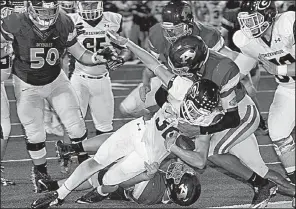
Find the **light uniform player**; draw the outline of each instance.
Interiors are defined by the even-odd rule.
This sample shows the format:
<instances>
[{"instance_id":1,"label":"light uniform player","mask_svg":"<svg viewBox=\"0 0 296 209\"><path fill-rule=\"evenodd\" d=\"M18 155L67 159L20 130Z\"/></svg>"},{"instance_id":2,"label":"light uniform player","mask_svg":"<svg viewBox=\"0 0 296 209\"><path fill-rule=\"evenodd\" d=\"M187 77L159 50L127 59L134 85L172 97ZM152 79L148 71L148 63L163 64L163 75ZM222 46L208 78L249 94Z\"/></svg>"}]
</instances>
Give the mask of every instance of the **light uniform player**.
<instances>
[{"instance_id":1,"label":"light uniform player","mask_svg":"<svg viewBox=\"0 0 296 209\"><path fill-rule=\"evenodd\" d=\"M99 64L107 61L101 54L106 55L106 51L93 53L87 50L76 41L77 33L73 23L67 15L59 10L59 4L53 0L47 1L25 1L26 12L19 14L14 13L5 18L1 19L1 42L12 41L13 50L15 54L13 62L12 69L18 116L26 132L26 147L33 161L32 178L36 192L38 192L38 180L41 178L50 178L47 172L45 143L46 137L43 118L44 100L45 98L55 110L66 128L68 134L72 141L81 141L85 139L87 135L84 121L81 114L77 97L68 79L60 67L60 57L64 52L67 47L78 60L84 63L91 65Z\"/></svg>"},{"instance_id":2,"label":"light uniform player","mask_svg":"<svg viewBox=\"0 0 296 209\"><path fill-rule=\"evenodd\" d=\"M89 106L96 130L97 135L108 132L113 130L114 104L114 99L109 72L106 65L99 65L91 67L90 66L86 66L76 61L75 64L75 69L71 78L71 83L75 90L78 96L83 117L86 116L88 106ZM78 41L86 48L91 51L96 51L111 45L106 38L106 31L110 30L121 33L122 15L111 12L103 12L103 1L77 1L77 13L68 14L76 25L81 22L85 32L78 37ZM122 57L121 64L125 63Z\"/></svg>"},{"instance_id":3,"label":"light uniform player","mask_svg":"<svg viewBox=\"0 0 296 209\"><path fill-rule=\"evenodd\" d=\"M278 84L273 101L270 107L268 120L269 132L271 139L274 143L276 152L284 166L289 177L294 184L295 182L295 143L291 135L292 131L295 126L295 42L295 12L291 11L278 14L273 1L245 1L241 7L241 11L238 16L242 28L234 34L233 40L237 47L246 55L263 63L263 67L269 72L274 75Z\"/></svg>"}]
</instances>

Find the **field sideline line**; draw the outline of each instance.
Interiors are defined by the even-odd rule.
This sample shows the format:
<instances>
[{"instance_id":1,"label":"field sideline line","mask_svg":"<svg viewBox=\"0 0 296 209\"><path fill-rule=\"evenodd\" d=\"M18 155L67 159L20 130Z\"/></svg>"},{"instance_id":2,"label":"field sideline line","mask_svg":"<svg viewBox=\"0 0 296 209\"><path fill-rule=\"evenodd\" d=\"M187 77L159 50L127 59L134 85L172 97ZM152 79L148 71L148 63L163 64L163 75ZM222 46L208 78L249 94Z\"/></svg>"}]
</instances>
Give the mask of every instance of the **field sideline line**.
<instances>
[{"instance_id":1,"label":"field sideline line","mask_svg":"<svg viewBox=\"0 0 296 209\"><path fill-rule=\"evenodd\" d=\"M292 208L292 201L278 201L276 202L269 202L267 208ZM209 207L212 208L249 208L250 206L250 204L244 204L240 205L227 206L213 207Z\"/></svg>"}]
</instances>

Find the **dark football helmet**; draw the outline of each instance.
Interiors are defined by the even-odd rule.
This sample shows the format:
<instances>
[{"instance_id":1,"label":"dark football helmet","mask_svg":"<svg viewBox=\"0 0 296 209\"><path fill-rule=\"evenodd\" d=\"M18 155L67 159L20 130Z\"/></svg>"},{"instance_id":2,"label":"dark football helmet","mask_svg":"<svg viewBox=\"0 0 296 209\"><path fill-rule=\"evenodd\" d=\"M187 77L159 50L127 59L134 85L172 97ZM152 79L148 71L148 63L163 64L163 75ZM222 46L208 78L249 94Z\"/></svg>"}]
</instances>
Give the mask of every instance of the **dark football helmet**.
<instances>
[{"instance_id":1,"label":"dark football helmet","mask_svg":"<svg viewBox=\"0 0 296 209\"><path fill-rule=\"evenodd\" d=\"M57 0L32 0L26 2L27 10L28 13L30 17L33 22L39 29L44 30L50 27L51 25L55 24L57 18L59 14L59 4Z\"/></svg>"},{"instance_id":2,"label":"dark football helmet","mask_svg":"<svg viewBox=\"0 0 296 209\"><path fill-rule=\"evenodd\" d=\"M167 170L166 175L166 179L168 188L170 195L169 195L172 201L177 204L181 206L188 206L193 204L197 201L200 196L201 192L201 185L197 176L194 170L183 162L175 162L170 164Z\"/></svg>"},{"instance_id":3,"label":"dark football helmet","mask_svg":"<svg viewBox=\"0 0 296 209\"><path fill-rule=\"evenodd\" d=\"M245 35L251 38L257 38L261 36L273 23L278 12L277 11L274 1L268 0L260 0L256 1L243 1L240 8L241 10L238 15L238 19L240 26L241 30L243 31Z\"/></svg>"},{"instance_id":4,"label":"dark football helmet","mask_svg":"<svg viewBox=\"0 0 296 209\"><path fill-rule=\"evenodd\" d=\"M180 108L180 116L190 123L190 124L195 125L200 125L204 123L212 123L216 115L216 113L214 117L210 117L214 111L218 107L220 100L219 88L217 84L210 80L205 79L201 79L193 84L186 94L182 104Z\"/></svg>"},{"instance_id":5,"label":"dark football helmet","mask_svg":"<svg viewBox=\"0 0 296 209\"><path fill-rule=\"evenodd\" d=\"M74 1L59 1L59 3L62 9L68 13L70 13L74 12L76 4L76 2Z\"/></svg>"},{"instance_id":6,"label":"dark football helmet","mask_svg":"<svg viewBox=\"0 0 296 209\"><path fill-rule=\"evenodd\" d=\"M103 1L78 1L77 4L77 11L80 16L85 20L95 20L101 17L103 13Z\"/></svg>"},{"instance_id":7,"label":"dark football helmet","mask_svg":"<svg viewBox=\"0 0 296 209\"><path fill-rule=\"evenodd\" d=\"M162 13L162 21L161 25L163 29L164 33L164 37L171 43L175 41L180 37L192 33L193 19L193 14L191 8L189 4L183 1L174 1L170 2L163 8Z\"/></svg>"},{"instance_id":8,"label":"dark football helmet","mask_svg":"<svg viewBox=\"0 0 296 209\"><path fill-rule=\"evenodd\" d=\"M174 73L181 76L191 77L194 75L198 75L200 70L208 58L209 50L207 46L201 38L197 36L193 35L187 35L182 37L181 37L174 42L170 48L169 52L168 63L173 72Z\"/></svg>"}]
</instances>

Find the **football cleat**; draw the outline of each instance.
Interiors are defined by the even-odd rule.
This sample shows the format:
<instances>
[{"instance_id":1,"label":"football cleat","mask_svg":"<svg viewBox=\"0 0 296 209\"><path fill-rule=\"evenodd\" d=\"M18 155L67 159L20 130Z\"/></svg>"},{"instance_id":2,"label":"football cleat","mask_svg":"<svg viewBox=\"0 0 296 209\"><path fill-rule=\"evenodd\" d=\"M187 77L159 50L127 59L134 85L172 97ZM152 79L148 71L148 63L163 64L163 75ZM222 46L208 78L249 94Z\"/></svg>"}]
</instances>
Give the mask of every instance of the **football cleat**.
<instances>
[{"instance_id":1,"label":"football cleat","mask_svg":"<svg viewBox=\"0 0 296 209\"><path fill-rule=\"evenodd\" d=\"M47 173L43 173L37 170L35 166L32 167L31 176L31 180L33 184L34 188L34 192L36 193L40 193L44 191L47 191L43 184L41 184L39 180L42 179L50 180L51 178Z\"/></svg>"},{"instance_id":2,"label":"football cleat","mask_svg":"<svg viewBox=\"0 0 296 209\"><path fill-rule=\"evenodd\" d=\"M55 146L56 148L56 153L57 157L59 157L60 164L61 170L62 173L66 174L70 172L71 163L72 163L71 159L71 155L75 154L75 152L72 148L71 144L65 144L60 140L58 141L57 141Z\"/></svg>"},{"instance_id":3,"label":"football cleat","mask_svg":"<svg viewBox=\"0 0 296 209\"><path fill-rule=\"evenodd\" d=\"M255 130L255 134L256 136L260 136L264 135L262 136L268 135L269 131L267 125L266 126L266 122L263 118L259 120L261 121L260 122L258 127L256 131Z\"/></svg>"},{"instance_id":4,"label":"football cleat","mask_svg":"<svg viewBox=\"0 0 296 209\"><path fill-rule=\"evenodd\" d=\"M42 197L36 200L31 204L31 208L34 209L45 209L51 206L58 206L63 204L63 200L59 199L58 198L58 194L55 190L54 192L47 193Z\"/></svg>"},{"instance_id":5,"label":"football cleat","mask_svg":"<svg viewBox=\"0 0 296 209\"><path fill-rule=\"evenodd\" d=\"M44 192L53 191L57 190L59 187L57 183L58 182L50 179L40 179L38 180L40 191L40 192Z\"/></svg>"},{"instance_id":6,"label":"football cleat","mask_svg":"<svg viewBox=\"0 0 296 209\"><path fill-rule=\"evenodd\" d=\"M74 202L82 204L96 203L101 201L107 198L109 195L104 196L99 194L97 191L97 188L94 188L94 189L81 197Z\"/></svg>"},{"instance_id":7,"label":"football cleat","mask_svg":"<svg viewBox=\"0 0 296 209\"><path fill-rule=\"evenodd\" d=\"M275 196L278 189L278 186L273 182L268 180L268 182L266 185L257 187L254 187L255 194L253 199L252 201L251 208L265 208L268 204L268 203L271 198L271 197Z\"/></svg>"}]
</instances>

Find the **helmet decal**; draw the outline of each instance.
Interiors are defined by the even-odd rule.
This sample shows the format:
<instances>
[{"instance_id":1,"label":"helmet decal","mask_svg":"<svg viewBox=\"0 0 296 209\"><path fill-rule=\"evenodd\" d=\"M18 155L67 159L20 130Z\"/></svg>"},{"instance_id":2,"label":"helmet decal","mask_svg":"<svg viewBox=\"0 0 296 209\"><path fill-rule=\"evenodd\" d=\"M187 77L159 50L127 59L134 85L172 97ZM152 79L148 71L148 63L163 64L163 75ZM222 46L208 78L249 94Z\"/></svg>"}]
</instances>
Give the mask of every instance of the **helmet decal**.
<instances>
[{"instance_id":1,"label":"helmet decal","mask_svg":"<svg viewBox=\"0 0 296 209\"><path fill-rule=\"evenodd\" d=\"M271 1L269 0L262 0L259 2L257 2L257 9L259 10L263 10L269 7L271 3Z\"/></svg>"},{"instance_id":2,"label":"helmet decal","mask_svg":"<svg viewBox=\"0 0 296 209\"><path fill-rule=\"evenodd\" d=\"M196 54L196 52L194 50L190 49L186 51L179 57L182 59L181 63L183 64L187 64L185 63L190 59L194 60L193 59L195 58Z\"/></svg>"}]
</instances>

